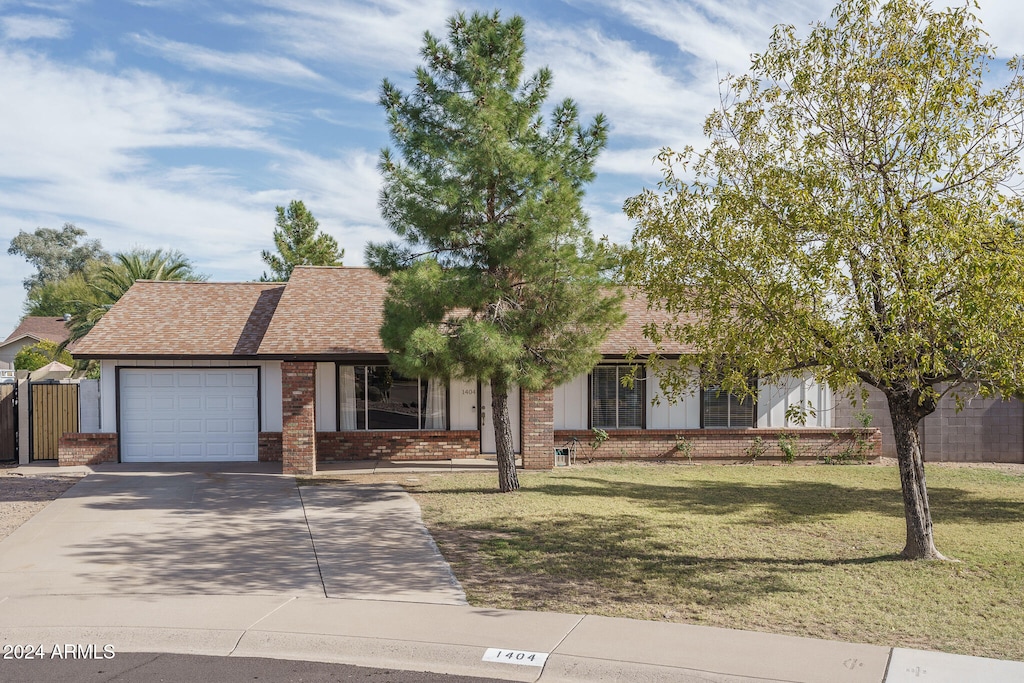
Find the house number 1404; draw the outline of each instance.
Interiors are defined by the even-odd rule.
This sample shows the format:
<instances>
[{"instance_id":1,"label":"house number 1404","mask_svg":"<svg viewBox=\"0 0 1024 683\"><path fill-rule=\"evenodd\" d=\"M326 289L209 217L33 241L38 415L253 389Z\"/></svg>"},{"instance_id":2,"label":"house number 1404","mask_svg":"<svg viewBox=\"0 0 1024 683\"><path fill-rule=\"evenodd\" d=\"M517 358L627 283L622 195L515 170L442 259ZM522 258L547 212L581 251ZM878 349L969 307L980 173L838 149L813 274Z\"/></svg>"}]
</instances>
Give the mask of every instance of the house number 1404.
<instances>
[{"instance_id":1,"label":"house number 1404","mask_svg":"<svg viewBox=\"0 0 1024 683\"><path fill-rule=\"evenodd\" d=\"M483 656L482 661L543 667L545 663L549 653L523 651L494 648L488 648Z\"/></svg>"}]
</instances>

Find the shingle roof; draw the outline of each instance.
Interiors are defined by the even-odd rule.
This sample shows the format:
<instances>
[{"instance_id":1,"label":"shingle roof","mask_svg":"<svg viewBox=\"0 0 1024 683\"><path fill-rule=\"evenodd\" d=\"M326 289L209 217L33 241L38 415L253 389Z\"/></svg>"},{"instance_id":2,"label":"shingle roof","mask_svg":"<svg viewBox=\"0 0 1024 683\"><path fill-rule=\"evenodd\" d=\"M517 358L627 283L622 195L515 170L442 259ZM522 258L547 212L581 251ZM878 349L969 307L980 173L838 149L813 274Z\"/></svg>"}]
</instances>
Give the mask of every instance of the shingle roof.
<instances>
[{"instance_id":1,"label":"shingle roof","mask_svg":"<svg viewBox=\"0 0 1024 683\"><path fill-rule=\"evenodd\" d=\"M0 345L28 336L40 340L47 340L59 343L67 339L68 333L63 318L30 316L23 319L18 326Z\"/></svg>"},{"instance_id":2,"label":"shingle roof","mask_svg":"<svg viewBox=\"0 0 1024 683\"><path fill-rule=\"evenodd\" d=\"M259 353L267 355L302 355L381 354L386 353L378 335L383 319L382 314L387 281L367 268L339 267L297 267L293 271L273 319L259 348Z\"/></svg>"},{"instance_id":3,"label":"shingle roof","mask_svg":"<svg viewBox=\"0 0 1024 683\"><path fill-rule=\"evenodd\" d=\"M655 308L649 310L648 301L643 295L635 291L628 291L623 302L623 308L627 315L625 323L620 327L612 331L601 345L601 354L608 356L622 355L634 349L639 355L648 355L656 351L655 344L644 336L643 329L646 324L653 323L660 328L672 320L672 316L663 310ZM663 339L660 353L670 355L692 353L692 349L668 339Z\"/></svg>"},{"instance_id":4,"label":"shingle roof","mask_svg":"<svg viewBox=\"0 0 1024 683\"><path fill-rule=\"evenodd\" d=\"M78 344L74 350L76 357L127 356L254 356L257 351L284 290L284 283L231 283L138 281L128 291Z\"/></svg>"},{"instance_id":5,"label":"shingle roof","mask_svg":"<svg viewBox=\"0 0 1024 683\"><path fill-rule=\"evenodd\" d=\"M287 283L249 283L137 282L74 349L75 356L92 357L129 356L146 357L189 356L338 357L349 355L373 356L386 354L379 336L387 281L366 267L296 267ZM649 311L645 298L627 295L623 304L628 316L625 324L610 334L600 349L607 356L622 356L632 349L643 355L653 352L655 346L643 336L643 325L648 322L663 323L670 318L662 311ZM663 353L674 354L687 352L678 344L666 344Z\"/></svg>"}]
</instances>

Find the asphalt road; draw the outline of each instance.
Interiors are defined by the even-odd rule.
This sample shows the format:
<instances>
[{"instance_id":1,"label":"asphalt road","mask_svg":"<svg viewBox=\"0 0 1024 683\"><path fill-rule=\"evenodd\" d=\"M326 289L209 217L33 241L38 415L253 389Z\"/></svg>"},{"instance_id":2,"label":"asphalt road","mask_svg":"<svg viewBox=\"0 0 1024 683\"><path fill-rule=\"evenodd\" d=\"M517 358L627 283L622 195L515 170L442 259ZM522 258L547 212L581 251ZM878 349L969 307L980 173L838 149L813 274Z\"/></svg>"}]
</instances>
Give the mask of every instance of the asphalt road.
<instances>
[{"instance_id":1,"label":"asphalt road","mask_svg":"<svg viewBox=\"0 0 1024 683\"><path fill-rule=\"evenodd\" d=\"M190 683L200 682L227 683L279 682L284 683L323 683L345 681L370 681L377 683L494 683L495 679L359 667L348 665L258 658L224 657L147 653L117 653L112 659L66 659L0 660L0 683L133 683L137 682Z\"/></svg>"}]
</instances>

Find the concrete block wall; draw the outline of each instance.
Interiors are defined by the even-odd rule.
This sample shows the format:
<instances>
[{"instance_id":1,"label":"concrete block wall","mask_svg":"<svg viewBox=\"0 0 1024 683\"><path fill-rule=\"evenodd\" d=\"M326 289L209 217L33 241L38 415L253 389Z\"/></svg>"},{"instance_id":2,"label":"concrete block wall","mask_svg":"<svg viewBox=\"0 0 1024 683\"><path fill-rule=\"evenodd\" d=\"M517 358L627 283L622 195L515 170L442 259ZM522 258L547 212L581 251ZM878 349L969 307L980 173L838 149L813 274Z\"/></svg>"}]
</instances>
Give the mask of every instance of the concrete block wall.
<instances>
[{"instance_id":1,"label":"concrete block wall","mask_svg":"<svg viewBox=\"0 0 1024 683\"><path fill-rule=\"evenodd\" d=\"M58 445L58 466L92 465L107 462L118 462L118 434L104 433L66 433L59 438Z\"/></svg>"},{"instance_id":2,"label":"concrete block wall","mask_svg":"<svg viewBox=\"0 0 1024 683\"><path fill-rule=\"evenodd\" d=\"M936 411L922 420L921 435L925 460L936 462L991 462L1024 463L1024 403L1017 399L983 398L975 397L967 402L961 412L957 412L955 399L947 395L940 403ZM879 428L882 435L882 454L887 457L896 457L895 443L887 403L883 392L869 387L867 402L862 402L858 394L855 404L849 398L837 396L835 404L835 426L840 427L860 426L854 415L865 409L872 417L871 426Z\"/></svg>"},{"instance_id":3,"label":"concrete block wall","mask_svg":"<svg viewBox=\"0 0 1024 683\"><path fill-rule=\"evenodd\" d=\"M881 435L876 429L778 428L755 428L749 429L631 430L607 430L609 437L593 454L594 460L675 460L686 461L686 455L676 446L682 438L691 444L690 459L712 462L750 462L756 438L761 438L761 451L756 460L777 461L783 459L778 437L785 435L793 436L797 458L803 460L850 457L860 450L866 459L871 460L881 456ZM560 446L575 437L581 442L576 458L590 458L593 435L590 430L559 430L554 433L555 443Z\"/></svg>"}]
</instances>

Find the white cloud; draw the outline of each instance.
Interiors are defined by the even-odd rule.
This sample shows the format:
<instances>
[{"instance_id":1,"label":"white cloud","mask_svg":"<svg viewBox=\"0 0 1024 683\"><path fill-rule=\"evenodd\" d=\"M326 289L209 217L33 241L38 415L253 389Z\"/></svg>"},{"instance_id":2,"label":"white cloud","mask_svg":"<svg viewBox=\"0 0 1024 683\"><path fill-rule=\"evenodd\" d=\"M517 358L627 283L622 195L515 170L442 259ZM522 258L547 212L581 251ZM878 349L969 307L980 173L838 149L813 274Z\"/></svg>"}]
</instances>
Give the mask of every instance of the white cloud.
<instances>
[{"instance_id":1,"label":"white cloud","mask_svg":"<svg viewBox=\"0 0 1024 683\"><path fill-rule=\"evenodd\" d=\"M116 63L117 59L116 53L108 48L97 47L91 50L85 55L90 63L103 66L112 66Z\"/></svg>"},{"instance_id":2,"label":"white cloud","mask_svg":"<svg viewBox=\"0 0 1024 683\"><path fill-rule=\"evenodd\" d=\"M131 38L136 43L155 52L164 58L190 68L292 85L304 83L322 83L326 80L320 75L295 60L269 54L233 53L214 50L197 45L167 39L151 35L132 34Z\"/></svg>"},{"instance_id":3,"label":"white cloud","mask_svg":"<svg viewBox=\"0 0 1024 683\"><path fill-rule=\"evenodd\" d=\"M33 39L60 39L65 38L71 34L71 26L68 20L56 17L41 15L14 15L0 18L0 31L5 39L12 41L21 41Z\"/></svg>"},{"instance_id":4,"label":"white cloud","mask_svg":"<svg viewBox=\"0 0 1024 683\"><path fill-rule=\"evenodd\" d=\"M200 146L227 148L266 149L272 145L261 131L270 121L266 115L212 95L191 93L142 71L110 76L81 67L64 67L41 58L0 51L0 89L5 93L6 105L0 109L0 176L39 180L73 179L85 173L94 178L119 173L136 172L145 165L140 152L146 148Z\"/></svg>"},{"instance_id":5,"label":"white cloud","mask_svg":"<svg viewBox=\"0 0 1024 683\"><path fill-rule=\"evenodd\" d=\"M20 229L32 231L38 226L59 227L66 219L74 222L113 251L135 244L182 249L216 279L255 279L263 270L259 250L272 247L273 207L302 198L329 232L347 249L346 263L361 263L364 241L388 238L375 208L379 183L374 152L358 149L330 151L323 155L297 151L276 140L270 132L275 120L264 112L241 106L215 92L193 91L150 74L134 71L111 75L80 66L71 67L41 57L0 51L0 89L8 99L0 111L0 246L5 246ZM0 301L12 302L0 308L0 323L14 327L24 295L20 282L31 270L20 258L0 253ZM185 156L201 160L217 149L239 150L252 158L248 168L191 162L172 164L153 158L163 150L179 150Z\"/></svg>"},{"instance_id":6,"label":"white cloud","mask_svg":"<svg viewBox=\"0 0 1024 683\"><path fill-rule=\"evenodd\" d=\"M656 179L661 177L661 167L654 159L661 147L655 146L645 146L627 149L620 149L604 150L598 157L595 167L599 174L609 174L628 175L643 178L652 178Z\"/></svg>"},{"instance_id":7,"label":"white cloud","mask_svg":"<svg viewBox=\"0 0 1024 683\"><path fill-rule=\"evenodd\" d=\"M579 104L584 123L598 111L607 115L611 128L611 137L619 149L624 145L638 147L628 165L634 170L642 154L650 158L649 152L666 145L700 144L702 121L717 103L717 89L708 87L708 80L695 79L683 70L666 68L652 53L637 49L629 42L609 37L593 26L566 32L552 25L536 28L527 36L533 51L531 63L551 65L554 75L553 97L571 97ZM603 159L601 169L612 170ZM619 161L626 161L624 151Z\"/></svg>"},{"instance_id":8,"label":"white cloud","mask_svg":"<svg viewBox=\"0 0 1024 683\"><path fill-rule=\"evenodd\" d=\"M244 26L261 32L266 40L299 57L327 63L364 66L371 65L377 70L410 69L419 63L423 32L427 30L442 34L446 33L445 20L459 8L452 0L383 0L379 2L352 0L325 3L320 0L258 0L264 11L223 15L220 20L235 26Z\"/></svg>"}]
</instances>

